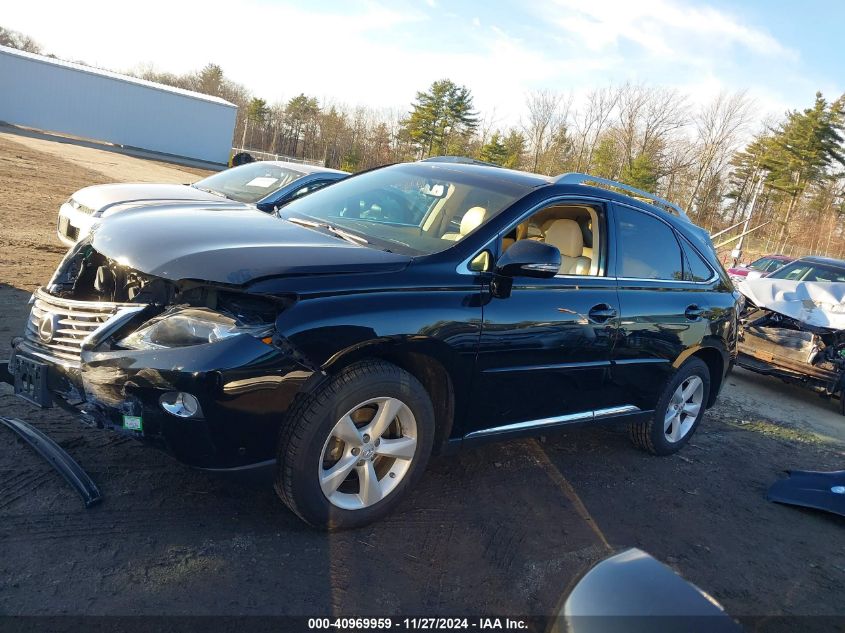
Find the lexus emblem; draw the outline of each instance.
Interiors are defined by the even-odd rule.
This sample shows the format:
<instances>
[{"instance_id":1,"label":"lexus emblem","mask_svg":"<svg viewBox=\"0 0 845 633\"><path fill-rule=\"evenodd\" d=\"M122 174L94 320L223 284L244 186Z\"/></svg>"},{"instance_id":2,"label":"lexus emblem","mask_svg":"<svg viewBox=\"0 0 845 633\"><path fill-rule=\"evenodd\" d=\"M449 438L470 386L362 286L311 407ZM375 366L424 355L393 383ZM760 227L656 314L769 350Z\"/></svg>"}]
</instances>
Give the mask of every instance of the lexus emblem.
<instances>
[{"instance_id":1,"label":"lexus emblem","mask_svg":"<svg viewBox=\"0 0 845 633\"><path fill-rule=\"evenodd\" d=\"M38 327L38 338L45 344L49 344L53 339L58 328L60 316L56 314L45 313L42 317Z\"/></svg>"}]
</instances>

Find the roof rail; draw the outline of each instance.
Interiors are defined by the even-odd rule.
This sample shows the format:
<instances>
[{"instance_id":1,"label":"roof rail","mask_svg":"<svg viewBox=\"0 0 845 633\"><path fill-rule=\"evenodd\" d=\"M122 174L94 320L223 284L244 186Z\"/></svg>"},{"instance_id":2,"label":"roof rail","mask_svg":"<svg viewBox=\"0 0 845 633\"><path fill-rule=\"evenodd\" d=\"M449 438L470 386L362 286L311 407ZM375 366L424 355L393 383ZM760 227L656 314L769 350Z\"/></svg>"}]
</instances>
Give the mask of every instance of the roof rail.
<instances>
[{"instance_id":1,"label":"roof rail","mask_svg":"<svg viewBox=\"0 0 845 633\"><path fill-rule=\"evenodd\" d=\"M619 189L634 195L636 197L643 198L653 203L664 207L677 215L684 220L691 221L684 210L679 206L655 195L633 187L629 185L615 181L587 174L577 173L566 173L558 176L555 180L555 184L582 184L593 182Z\"/></svg>"}]
</instances>

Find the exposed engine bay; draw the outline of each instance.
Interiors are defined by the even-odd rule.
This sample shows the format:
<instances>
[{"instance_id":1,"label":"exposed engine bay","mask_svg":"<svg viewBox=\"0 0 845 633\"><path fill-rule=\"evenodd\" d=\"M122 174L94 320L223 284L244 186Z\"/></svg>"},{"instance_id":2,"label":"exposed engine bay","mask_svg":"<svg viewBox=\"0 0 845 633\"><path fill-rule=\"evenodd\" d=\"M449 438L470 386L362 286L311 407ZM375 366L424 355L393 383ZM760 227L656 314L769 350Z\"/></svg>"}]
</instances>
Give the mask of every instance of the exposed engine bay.
<instances>
[{"instance_id":1,"label":"exposed engine bay","mask_svg":"<svg viewBox=\"0 0 845 633\"><path fill-rule=\"evenodd\" d=\"M60 265L47 287L50 294L63 299L91 302L127 303L152 306L153 310L145 314L149 317L167 307L179 305L199 307L222 312L246 324L272 323L277 315L289 302L282 299L256 296L198 280L177 282L145 274L104 256L89 245L83 245L77 249L72 249Z\"/></svg>"}]
</instances>

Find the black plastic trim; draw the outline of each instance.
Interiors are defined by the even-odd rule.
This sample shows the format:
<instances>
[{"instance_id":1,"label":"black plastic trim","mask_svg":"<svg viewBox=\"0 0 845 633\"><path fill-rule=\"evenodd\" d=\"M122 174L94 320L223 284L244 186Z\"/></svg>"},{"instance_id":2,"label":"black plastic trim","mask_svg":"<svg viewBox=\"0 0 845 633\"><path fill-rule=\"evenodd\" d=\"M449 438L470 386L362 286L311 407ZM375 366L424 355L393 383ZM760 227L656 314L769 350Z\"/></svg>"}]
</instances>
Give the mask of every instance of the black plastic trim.
<instances>
[{"instance_id":1,"label":"black plastic trim","mask_svg":"<svg viewBox=\"0 0 845 633\"><path fill-rule=\"evenodd\" d=\"M81 496L87 509L99 503L102 499L102 495L94 482L72 457L50 438L32 426L21 420L0 416L0 422L19 436L37 453L43 457Z\"/></svg>"}]
</instances>

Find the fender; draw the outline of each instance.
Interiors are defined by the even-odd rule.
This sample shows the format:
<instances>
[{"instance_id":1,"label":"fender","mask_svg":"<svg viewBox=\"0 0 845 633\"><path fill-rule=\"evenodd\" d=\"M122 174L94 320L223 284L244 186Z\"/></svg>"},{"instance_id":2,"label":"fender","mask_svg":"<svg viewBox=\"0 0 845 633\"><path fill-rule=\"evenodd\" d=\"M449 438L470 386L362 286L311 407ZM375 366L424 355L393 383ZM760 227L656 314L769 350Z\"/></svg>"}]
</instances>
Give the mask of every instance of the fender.
<instances>
[{"instance_id":1,"label":"fender","mask_svg":"<svg viewBox=\"0 0 845 633\"><path fill-rule=\"evenodd\" d=\"M480 336L482 311L480 286L467 285L449 288L401 289L351 293L342 295L301 297L293 307L281 313L276 320L276 331L314 366L326 374L331 374L351 363L364 358L402 358L412 353L435 359L444 369L452 384L454 396L455 429L459 428L463 413L470 404L468 400Z\"/></svg>"}]
</instances>

